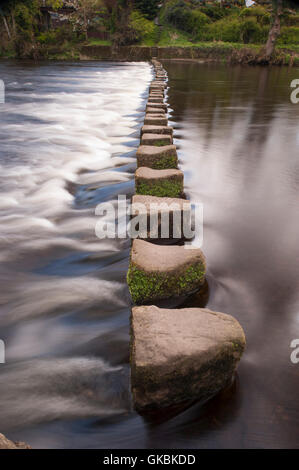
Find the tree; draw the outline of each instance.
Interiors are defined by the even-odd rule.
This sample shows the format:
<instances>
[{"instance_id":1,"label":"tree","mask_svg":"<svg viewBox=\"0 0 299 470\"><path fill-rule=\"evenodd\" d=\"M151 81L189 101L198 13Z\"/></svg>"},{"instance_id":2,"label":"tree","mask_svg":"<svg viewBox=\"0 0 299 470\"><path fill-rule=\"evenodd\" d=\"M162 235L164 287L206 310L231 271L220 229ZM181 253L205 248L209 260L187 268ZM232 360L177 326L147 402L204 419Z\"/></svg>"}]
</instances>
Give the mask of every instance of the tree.
<instances>
[{"instance_id":1,"label":"tree","mask_svg":"<svg viewBox=\"0 0 299 470\"><path fill-rule=\"evenodd\" d=\"M273 3L274 15L274 19L271 27L269 32L268 39L266 45L265 55L268 60L270 59L275 49L276 42L280 34L281 26L281 17L283 13L283 0L274 0Z\"/></svg>"}]
</instances>

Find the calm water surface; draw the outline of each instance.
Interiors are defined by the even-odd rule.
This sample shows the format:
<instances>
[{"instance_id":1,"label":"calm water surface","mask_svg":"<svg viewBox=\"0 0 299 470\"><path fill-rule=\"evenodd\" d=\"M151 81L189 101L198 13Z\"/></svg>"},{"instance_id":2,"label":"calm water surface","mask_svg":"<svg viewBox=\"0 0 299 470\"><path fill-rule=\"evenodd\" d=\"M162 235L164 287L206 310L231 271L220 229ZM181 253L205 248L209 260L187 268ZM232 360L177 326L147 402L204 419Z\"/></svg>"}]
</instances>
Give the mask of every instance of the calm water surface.
<instances>
[{"instance_id":1,"label":"calm water surface","mask_svg":"<svg viewBox=\"0 0 299 470\"><path fill-rule=\"evenodd\" d=\"M134 188L135 153L152 69L145 63L57 63L34 65L27 63L1 62L0 77L6 83L6 104L0 106L0 310L0 337L6 342L6 364L0 366L0 431L17 440L27 440L33 447L134 448L299 447L299 366L290 362L290 341L299 337L298 256L298 191L299 107L290 103L290 81L298 76L297 70L216 66L191 63L164 63L169 74L171 115L188 197L204 204L204 247L211 290L208 308L233 314L245 329L248 344L235 385L202 408L196 406L162 422L147 422L132 410L129 391L129 299L125 279L130 245L128 241L98 240L94 233L96 219L93 208L100 202L116 200L118 194L132 195Z\"/></svg>"}]
</instances>

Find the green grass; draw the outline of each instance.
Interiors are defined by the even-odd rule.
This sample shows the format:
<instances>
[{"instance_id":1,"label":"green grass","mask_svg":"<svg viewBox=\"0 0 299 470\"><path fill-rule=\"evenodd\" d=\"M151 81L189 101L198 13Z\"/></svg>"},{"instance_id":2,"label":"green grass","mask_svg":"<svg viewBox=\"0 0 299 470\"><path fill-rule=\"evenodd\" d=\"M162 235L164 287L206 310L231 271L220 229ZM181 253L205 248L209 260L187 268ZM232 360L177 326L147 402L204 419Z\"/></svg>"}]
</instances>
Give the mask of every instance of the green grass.
<instances>
[{"instance_id":1,"label":"green grass","mask_svg":"<svg viewBox=\"0 0 299 470\"><path fill-rule=\"evenodd\" d=\"M109 40L103 40L96 38L91 38L84 44L89 45L95 46L100 45L105 46L109 46L113 43Z\"/></svg>"}]
</instances>

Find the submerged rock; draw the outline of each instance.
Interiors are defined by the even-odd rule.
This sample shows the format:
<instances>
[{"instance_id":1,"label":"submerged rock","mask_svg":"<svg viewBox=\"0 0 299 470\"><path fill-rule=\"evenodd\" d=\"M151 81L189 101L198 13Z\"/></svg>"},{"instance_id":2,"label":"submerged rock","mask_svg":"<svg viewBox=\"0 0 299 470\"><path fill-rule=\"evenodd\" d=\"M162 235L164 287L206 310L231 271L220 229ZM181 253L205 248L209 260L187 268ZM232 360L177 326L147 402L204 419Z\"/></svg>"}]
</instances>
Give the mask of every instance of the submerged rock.
<instances>
[{"instance_id":1,"label":"submerged rock","mask_svg":"<svg viewBox=\"0 0 299 470\"><path fill-rule=\"evenodd\" d=\"M157 170L145 167L141 167L136 170L135 175L135 185L137 194L150 195L160 197L179 198L183 196L184 174L181 170L171 169Z\"/></svg>"},{"instance_id":2,"label":"submerged rock","mask_svg":"<svg viewBox=\"0 0 299 470\"><path fill-rule=\"evenodd\" d=\"M144 145L151 145L158 146L171 145L172 143L172 137L171 135L161 134L155 134L151 133L149 134L143 134L141 140L141 144Z\"/></svg>"},{"instance_id":3,"label":"submerged rock","mask_svg":"<svg viewBox=\"0 0 299 470\"><path fill-rule=\"evenodd\" d=\"M203 286L205 279L206 265L204 255L200 249L187 249L182 246L172 246L158 245L139 239L134 239L132 246L129 269L127 276L127 281L132 299L135 304L155 303L160 300L186 297L197 291Z\"/></svg>"},{"instance_id":4,"label":"submerged rock","mask_svg":"<svg viewBox=\"0 0 299 470\"><path fill-rule=\"evenodd\" d=\"M30 449L31 447L25 443L23 442L15 442L11 441L8 439L2 434L0 434L0 449Z\"/></svg>"},{"instance_id":5,"label":"submerged rock","mask_svg":"<svg viewBox=\"0 0 299 470\"><path fill-rule=\"evenodd\" d=\"M149 167L155 169L164 169L177 168L178 162L177 154L175 145L169 145L161 147L142 145L138 148L136 155L138 167Z\"/></svg>"},{"instance_id":6,"label":"submerged rock","mask_svg":"<svg viewBox=\"0 0 299 470\"><path fill-rule=\"evenodd\" d=\"M245 348L245 337L242 327L232 316L226 314L198 308L174 309L161 309L155 306L141 306L132 308L131 325L131 382L134 404L137 410L142 411L158 409L195 401L205 402L231 383L235 370Z\"/></svg>"}]
</instances>

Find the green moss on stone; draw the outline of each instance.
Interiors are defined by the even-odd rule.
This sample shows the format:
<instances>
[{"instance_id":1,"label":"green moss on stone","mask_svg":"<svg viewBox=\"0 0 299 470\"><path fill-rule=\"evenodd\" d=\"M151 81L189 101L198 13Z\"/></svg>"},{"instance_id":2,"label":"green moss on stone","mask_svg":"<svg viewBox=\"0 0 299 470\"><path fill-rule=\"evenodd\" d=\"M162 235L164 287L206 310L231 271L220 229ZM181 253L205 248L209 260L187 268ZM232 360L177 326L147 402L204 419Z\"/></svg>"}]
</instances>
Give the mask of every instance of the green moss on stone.
<instances>
[{"instance_id":1,"label":"green moss on stone","mask_svg":"<svg viewBox=\"0 0 299 470\"><path fill-rule=\"evenodd\" d=\"M158 161L153 162L152 167L154 169L172 169L172 168L176 169L177 167L177 157L174 155L170 155L166 156L161 156Z\"/></svg>"},{"instance_id":2,"label":"green moss on stone","mask_svg":"<svg viewBox=\"0 0 299 470\"><path fill-rule=\"evenodd\" d=\"M157 272L147 273L139 269L131 263L127 275L127 281L132 299L135 304L142 304L151 301L172 297L176 297L193 292L203 284L205 276L205 268L203 264L199 263L186 269L184 273L177 275Z\"/></svg>"},{"instance_id":3,"label":"green moss on stone","mask_svg":"<svg viewBox=\"0 0 299 470\"><path fill-rule=\"evenodd\" d=\"M183 192L183 185L181 181L170 180L164 179L166 180L151 180L147 181L145 180L139 181L141 180L136 179L136 193L143 195L148 195L160 197L167 197L176 198L181 196Z\"/></svg>"}]
</instances>

